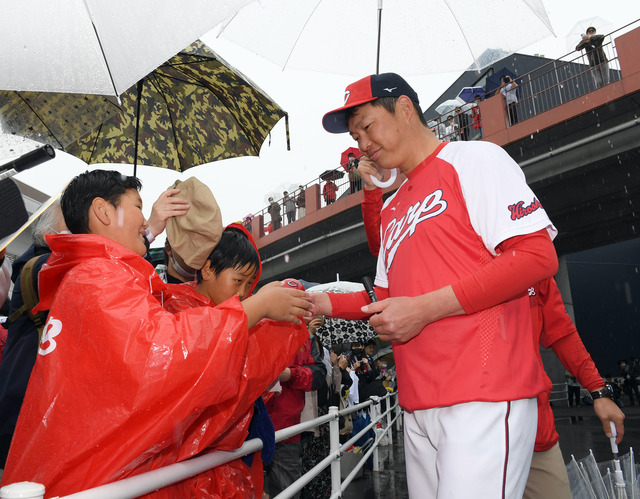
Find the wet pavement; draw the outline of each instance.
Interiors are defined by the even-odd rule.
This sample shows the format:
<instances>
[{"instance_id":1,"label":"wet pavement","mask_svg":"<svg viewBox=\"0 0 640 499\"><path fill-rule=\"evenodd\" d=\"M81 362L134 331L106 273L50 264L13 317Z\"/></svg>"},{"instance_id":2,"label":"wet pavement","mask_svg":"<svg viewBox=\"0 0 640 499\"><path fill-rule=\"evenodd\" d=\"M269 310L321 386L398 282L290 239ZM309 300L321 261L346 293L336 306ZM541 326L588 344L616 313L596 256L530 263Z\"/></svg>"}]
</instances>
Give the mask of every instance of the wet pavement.
<instances>
[{"instance_id":1,"label":"wet pavement","mask_svg":"<svg viewBox=\"0 0 640 499\"><path fill-rule=\"evenodd\" d=\"M578 460L588 455L590 449L593 450L596 461L601 462L613 459L609 442L604 434L600 420L596 417L592 406L582 406L577 408L554 408L557 429L560 436L560 444L565 462L570 461L572 453ZM394 446L380 446L381 471L375 472L365 468L362 478L354 480L343 494L344 499L403 499L408 497L402 437L402 433L398 434L393 430ZM623 441L619 446L619 454L623 455L629 452L629 447L633 448L635 453L640 452L640 406L623 407L625 415L625 435Z\"/></svg>"}]
</instances>

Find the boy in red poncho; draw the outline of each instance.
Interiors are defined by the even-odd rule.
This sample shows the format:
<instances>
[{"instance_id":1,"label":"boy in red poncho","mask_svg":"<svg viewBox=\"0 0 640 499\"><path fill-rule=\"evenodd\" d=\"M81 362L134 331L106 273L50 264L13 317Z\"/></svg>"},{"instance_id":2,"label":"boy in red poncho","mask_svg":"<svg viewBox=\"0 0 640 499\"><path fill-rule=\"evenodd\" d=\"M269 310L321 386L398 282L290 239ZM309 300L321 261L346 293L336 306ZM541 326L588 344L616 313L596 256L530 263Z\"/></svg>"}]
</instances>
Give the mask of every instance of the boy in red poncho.
<instances>
[{"instance_id":1,"label":"boy in red poncho","mask_svg":"<svg viewBox=\"0 0 640 499\"><path fill-rule=\"evenodd\" d=\"M310 316L304 292L271 284L242 302L235 296L216 307L198 307L171 314L161 304L189 300L196 291L174 285L170 290L143 256L146 251L144 240L146 224L142 211L139 180L113 171L92 171L76 177L66 189L62 199L62 208L70 234L47 237L53 254L40 274L40 308L50 311L2 479L2 485L27 480L45 484L47 497L65 495L137 474L192 457L224 438L230 422L220 415L243 413L255 401L243 372L256 341L282 353L294 353L309 334L299 318ZM199 476L159 490L156 497L229 497L226 491L219 492L219 484ZM256 366L270 380L286 365L287 357L277 366Z\"/></svg>"}]
</instances>

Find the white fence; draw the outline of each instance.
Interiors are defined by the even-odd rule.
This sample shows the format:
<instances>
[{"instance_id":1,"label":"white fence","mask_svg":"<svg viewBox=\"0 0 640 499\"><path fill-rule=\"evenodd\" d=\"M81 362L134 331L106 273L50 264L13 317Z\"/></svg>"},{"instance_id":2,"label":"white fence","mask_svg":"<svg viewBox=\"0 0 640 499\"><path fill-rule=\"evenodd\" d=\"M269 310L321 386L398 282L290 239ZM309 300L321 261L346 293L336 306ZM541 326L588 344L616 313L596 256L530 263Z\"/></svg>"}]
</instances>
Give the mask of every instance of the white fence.
<instances>
[{"instance_id":1,"label":"white fence","mask_svg":"<svg viewBox=\"0 0 640 499\"><path fill-rule=\"evenodd\" d=\"M330 407L329 414L276 432L276 443L298 434L325 424L329 424L330 452L325 458L276 497L280 499L290 498L321 473L325 468L330 467L331 473L331 499L339 498L364 465L369 457L373 455L373 471L380 470L378 447L383 437L391 444L393 443L391 429L395 422L397 432L401 429L401 418L402 412L397 401L397 393L389 393L383 397L372 397L367 401L340 411L335 407ZM232 451L216 451L181 462L108 484L69 495L58 499L132 499L159 489L261 449L263 443L258 439L247 440L239 449ZM357 454L361 457L356 465L342 481L340 459L349 448L370 430L374 429L376 436L372 446L365 453ZM359 411L369 411L372 422L343 444L339 444L339 417L353 413ZM29 497L33 499L41 499L43 495L15 495L13 491L4 486L0 497ZM384 429L375 431L380 421ZM7 487L15 487L20 484L14 484ZM383 401L385 408L382 413Z\"/></svg>"}]
</instances>

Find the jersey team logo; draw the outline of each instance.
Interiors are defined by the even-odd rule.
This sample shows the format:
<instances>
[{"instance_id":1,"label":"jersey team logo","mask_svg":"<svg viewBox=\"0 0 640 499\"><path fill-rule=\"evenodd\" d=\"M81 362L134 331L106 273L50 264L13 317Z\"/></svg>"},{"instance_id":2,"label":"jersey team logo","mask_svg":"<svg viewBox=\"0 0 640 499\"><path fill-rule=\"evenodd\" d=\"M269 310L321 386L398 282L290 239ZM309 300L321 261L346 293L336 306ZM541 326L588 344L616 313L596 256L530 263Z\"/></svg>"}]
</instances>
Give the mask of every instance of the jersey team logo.
<instances>
[{"instance_id":1,"label":"jersey team logo","mask_svg":"<svg viewBox=\"0 0 640 499\"><path fill-rule=\"evenodd\" d=\"M422 202L418 201L413 205L408 208L406 214L398 219L399 213L395 218L391 220L384 232L384 238L385 264L387 272L392 264L396 253L403 241L414 233L418 224L441 214L446 210L448 205L446 200L442 199L443 191L439 189L426 196Z\"/></svg>"},{"instance_id":2,"label":"jersey team logo","mask_svg":"<svg viewBox=\"0 0 640 499\"><path fill-rule=\"evenodd\" d=\"M542 206L537 198L535 198L529 206L524 206L524 201L519 201L518 203L508 206L508 208L511 213L511 220L518 220L532 213L537 210L542 208Z\"/></svg>"}]
</instances>

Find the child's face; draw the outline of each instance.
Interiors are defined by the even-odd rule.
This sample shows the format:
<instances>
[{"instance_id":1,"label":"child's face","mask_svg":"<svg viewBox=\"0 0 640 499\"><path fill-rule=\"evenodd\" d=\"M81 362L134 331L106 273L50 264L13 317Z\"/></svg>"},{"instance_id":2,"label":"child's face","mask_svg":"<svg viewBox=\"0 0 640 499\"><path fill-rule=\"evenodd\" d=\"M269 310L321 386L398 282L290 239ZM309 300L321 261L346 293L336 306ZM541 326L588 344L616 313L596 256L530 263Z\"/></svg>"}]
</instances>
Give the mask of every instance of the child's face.
<instances>
[{"instance_id":1,"label":"child's face","mask_svg":"<svg viewBox=\"0 0 640 499\"><path fill-rule=\"evenodd\" d=\"M237 295L241 301L247 298L256 276L257 270L255 266L248 264L243 267L229 268L223 270L217 277L212 270L207 271L203 268L202 274L203 278L202 282L198 287L199 292L206 296L218 305L235 295Z\"/></svg>"}]
</instances>

